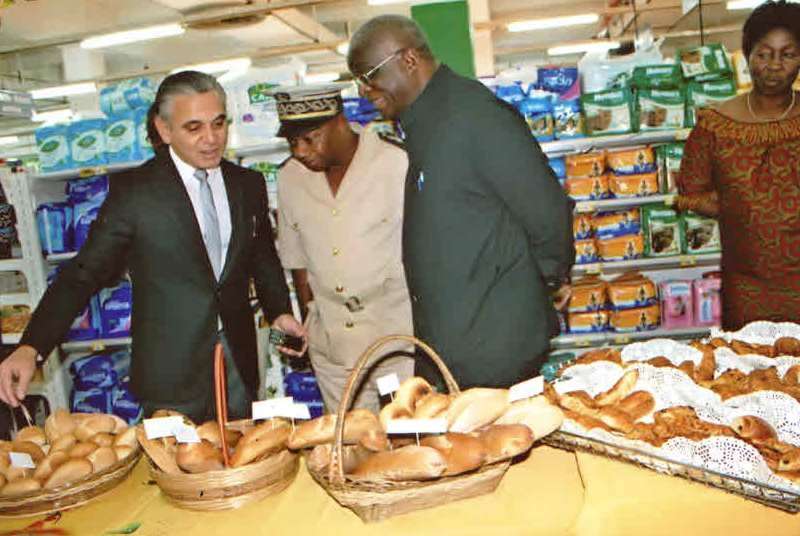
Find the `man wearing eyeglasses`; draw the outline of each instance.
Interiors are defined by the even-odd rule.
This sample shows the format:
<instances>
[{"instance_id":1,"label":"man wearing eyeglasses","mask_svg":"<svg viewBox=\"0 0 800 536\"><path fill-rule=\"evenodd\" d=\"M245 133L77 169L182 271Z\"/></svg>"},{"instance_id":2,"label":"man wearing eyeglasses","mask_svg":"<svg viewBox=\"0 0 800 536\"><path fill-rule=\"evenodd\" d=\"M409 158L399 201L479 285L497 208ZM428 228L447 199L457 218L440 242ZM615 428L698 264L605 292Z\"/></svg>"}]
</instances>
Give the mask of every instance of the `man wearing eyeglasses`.
<instances>
[{"instance_id":1,"label":"man wearing eyeglasses","mask_svg":"<svg viewBox=\"0 0 800 536\"><path fill-rule=\"evenodd\" d=\"M552 295L563 305L568 294L567 278L574 260L572 229L572 204L558 183L523 118L479 82L461 77L435 59L420 28L406 17L387 15L368 20L351 39L347 62L363 94L388 118L400 120L410 161L406 184L403 238L403 260L411 293L415 333L439 351L462 385L506 386L537 374L549 348L549 339L559 331Z\"/></svg>"},{"instance_id":2,"label":"man wearing eyeglasses","mask_svg":"<svg viewBox=\"0 0 800 536\"><path fill-rule=\"evenodd\" d=\"M303 314L308 323L309 355L327 410L336 412L348 377L358 359L367 347L386 334L412 334L411 306L401 259L401 240L403 193L408 162L405 150L372 131L354 132L343 113L343 102L337 87L295 88L277 92L275 96L281 127L278 134L288 140L292 156L281 169L278 178L279 214L279 253L284 267L291 270ZM401 382L413 373L413 359L405 355L388 357L370 371L355 399L354 405L377 411L380 403L375 380L393 372ZM385 353L414 350L403 345L384 348Z\"/></svg>"}]
</instances>

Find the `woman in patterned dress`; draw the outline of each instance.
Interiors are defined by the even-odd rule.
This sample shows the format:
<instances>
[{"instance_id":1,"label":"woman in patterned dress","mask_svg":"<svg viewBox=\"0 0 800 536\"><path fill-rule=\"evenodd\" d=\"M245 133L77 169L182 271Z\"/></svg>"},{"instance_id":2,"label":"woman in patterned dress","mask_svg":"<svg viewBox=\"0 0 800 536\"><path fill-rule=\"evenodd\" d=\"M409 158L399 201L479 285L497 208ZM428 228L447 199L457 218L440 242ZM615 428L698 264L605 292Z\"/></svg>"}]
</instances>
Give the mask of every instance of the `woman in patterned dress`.
<instances>
[{"instance_id":1,"label":"woman in patterned dress","mask_svg":"<svg viewBox=\"0 0 800 536\"><path fill-rule=\"evenodd\" d=\"M768 1L755 9L743 27L743 47L753 81L752 91L723 103L716 109L701 110L695 127L686 143L679 179L678 209L698 212L718 219L722 238L722 282L723 328L737 329L754 320L789 321L800 322L800 99L792 87L800 68L800 4Z\"/></svg>"}]
</instances>

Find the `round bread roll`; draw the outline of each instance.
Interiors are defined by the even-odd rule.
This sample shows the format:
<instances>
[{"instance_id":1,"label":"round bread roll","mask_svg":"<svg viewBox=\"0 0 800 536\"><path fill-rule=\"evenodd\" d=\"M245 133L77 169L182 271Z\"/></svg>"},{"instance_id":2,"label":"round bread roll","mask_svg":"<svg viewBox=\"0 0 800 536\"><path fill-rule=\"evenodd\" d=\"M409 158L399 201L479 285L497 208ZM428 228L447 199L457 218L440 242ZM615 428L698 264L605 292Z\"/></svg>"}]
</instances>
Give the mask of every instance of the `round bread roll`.
<instances>
[{"instance_id":1,"label":"round bread roll","mask_svg":"<svg viewBox=\"0 0 800 536\"><path fill-rule=\"evenodd\" d=\"M430 419L443 416L451 403L451 397L448 395L434 392L433 391L419 400L416 405L414 413L414 418L421 419Z\"/></svg>"},{"instance_id":2,"label":"round bread roll","mask_svg":"<svg viewBox=\"0 0 800 536\"><path fill-rule=\"evenodd\" d=\"M88 441L93 435L100 433L112 433L116 426L116 422L110 415L100 414L96 414L80 419L75 428L73 433L78 440L82 442Z\"/></svg>"},{"instance_id":3,"label":"round bread roll","mask_svg":"<svg viewBox=\"0 0 800 536\"><path fill-rule=\"evenodd\" d=\"M40 446L34 443L27 441L12 441L12 452L25 453L29 454L35 463L39 463L45 456L45 454Z\"/></svg>"},{"instance_id":4,"label":"round bread roll","mask_svg":"<svg viewBox=\"0 0 800 536\"><path fill-rule=\"evenodd\" d=\"M159 439L148 439L142 426L136 426L136 432L137 440L154 464L162 471L168 474L181 474L182 472L175 461L175 457L167 450Z\"/></svg>"},{"instance_id":5,"label":"round bread roll","mask_svg":"<svg viewBox=\"0 0 800 536\"><path fill-rule=\"evenodd\" d=\"M437 449L444 457L448 466L442 476L453 476L477 469L483 465L487 457L488 453L484 444L479 438L464 434L451 432L446 434L425 437L419 442L423 446L427 446Z\"/></svg>"},{"instance_id":6,"label":"round bread roll","mask_svg":"<svg viewBox=\"0 0 800 536\"><path fill-rule=\"evenodd\" d=\"M413 415L416 409L417 402L427 395L433 392L433 389L427 381L420 377L411 377L404 381L395 393L393 402L401 407L406 409L409 413Z\"/></svg>"},{"instance_id":7,"label":"round bread roll","mask_svg":"<svg viewBox=\"0 0 800 536\"><path fill-rule=\"evenodd\" d=\"M509 408L508 391L504 389L478 388L471 388L463 392L454 399L447 410L448 431L464 433L469 433L493 422L503 414Z\"/></svg>"},{"instance_id":8,"label":"round bread roll","mask_svg":"<svg viewBox=\"0 0 800 536\"><path fill-rule=\"evenodd\" d=\"M342 452L342 464L344 473L349 474L369 457L372 453L360 445L343 445ZM332 444L325 444L314 447L306 460L306 463L309 469L317 473L321 473L329 468L332 449Z\"/></svg>"},{"instance_id":9,"label":"round bread roll","mask_svg":"<svg viewBox=\"0 0 800 536\"><path fill-rule=\"evenodd\" d=\"M283 422L273 427L271 420L257 426L242 436L238 443L230 460L231 467L239 467L246 464L272 455L287 447L287 442L292 432L291 428Z\"/></svg>"},{"instance_id":10,"label":"round bread roll","mask_svg":"<svg viewBox=\"0 0 800 536\"><path fill-rule=\"evenodd\" d=\"M59 451L69 451L77 442L75 436L70 433L59 436L50 446L50 452Z\"/></svg>"},{"instance_id":11,"label":"round bread roll","mask_svg":"<svg viewBox=\"0 0 800 536\"><path fill-rule=\"evenodd\" d=\"M5 484L0 492L0 496L7 497L14 497L23 495L41 490L41 484L35 478L24 478Z\"/></svg>"},{"instance_id":12,"label":"round bread roll","mask_svg":"<svg viewBox=\"0 0 800 536\"><path fill-rule=\"evenodd\" d=\"M402 404L398 403L396 400L388 404L382 408L379 416L379 420L384 431L387 430L389 421L400 419L409 419L413 417L413 413Z\"/></svg>"},{"instance_id":13,"label":"round bread roll","mask_svg":"<svg viewBox=\"0 0 800 536\"><path fill-rule=\"evenodd\" d=\"M45 419L45 433L48 443L53 443L61 436L67 434L71 434L74 430L76 423L72 415L67 411L63 409L58 409Z\"/></svg>"},{"instance_id":14,"label":"round bread roll","mask_svg":"<svg viewBox=\"0 0 800 536\"><path fill-rule=\"evenodd\" d=\"M215 421L209 421L197 427L198 436L203 440L209 441L211 443L217 448L221 448L222 444L220 436L218 423ZM229 449L233 449L236 445L242 436L240 432L226 428L225 433L226 441Z\"/></svg>"},{"instance_id":15,"label":"round bread roll","mask_svg":"<svg viewBox=\"0 0 800 536\"><path fill-rule=\"evenodd\" d=\"M493 425L488 427L484 430L478 436L485 446L487 450L486 464L489 464L513 458L525 452L531 448L534 439L531 429L524 425L515 425Z\"/></svg>"},{"instance_id":16,"label":"round bread roll","mask_svg":"<svg viewBox=\"0 0 800 536\"><path fill-rule=\"evenodd\" d=\"M6 478L4 474L0 473L0 489L1 489L5 486L7 482Z\"/></svg>"},{"instance_id":17,"label":"round bread roll","mask_svg":"<svg viewBox=\"0 0 800 536\"><path fill-rule=\"evenodd\" d=\"M113 434L107 433L99 433L89 438L88 442L93 443L100 447L109 447L113 445L115 438Z\"/></svg>"},{"instance_id":18,"label":"round bread roll","mask_svg":"<svg viewBox=\"0 0 800 536\"><path fill-rule=\"evenodd\" d=\"M4 440L0 440L0 452L10 452L11 450L11 441Z\"/></svg>"},{"instance_id":19,"label":"round bread roll","mask_svg":"<svg viewBox=\"0 0 800 536\"><path fill-rule=\"evenodd\" d=\"M114 422L114 428L111 433L115 435L121 434L129 427L126 421L116 415L112 414L107 414Z\"/></svg>"},{"instance_id":20,"label":"round bread roll","mask_svg":"<svg viewBox=\"0 0 800 536\"><path fill-rule=\"evenodd\" d=\"M63 451L55 451L48 454L37 466L33 474L33 477L41 482L46 480L52 474L55 469L70 459L69 455Z\"/></svg>"},{"instance_id":21,"label":"round bread roll","mask_svg":"<svg viewBox=\"0 0 800 536\"><path fill-rule=\"evenodd\" d=\"M118 460L122 460L126 458L135 451L135 447L121 445L119 446L114 446L113 449L116 455Z\"/></svg>"},{"instance_id":22,"label":"round bread roll","mask_svg":"<svg viewBox=\"0 0 800 536\"><path fill-rule=\"evenodd\" d=\"M0 451L0 474L4 474L5 470L10 466L10 458L7 452L4 451Z\"/></svg>"},{"instance_id":23,"label":"round bread roll","mask_svg":"<svg viewBox=\"0 0 800 536\"><path fill-rule=\"evenodd\" d=\"M133 448L137 445L136 432L136 427L129 427L119 434L114 437L113 446L116 447L121 446L125 446Z\"/></svg>"},{"instance_id":24,"label":"round bread roll","mask_svg":"<svg viewBox=\"0 0 800 536\"><path fill-rule=\"evenodd\" d=\"M44 489L54 489L78 480L91 474L93 468L91 462L85 459L70 459L55 469L49 478L44 482Z\"/></svg>"},{"instance_id":25,"label":"round bread roll","mask_svg":"<svg viewBox=\"0 0 800 536\"><path fill-rule=\"evenodd\" d=\"M25 478L32 477L34 470L17 467L9 465L4 471L4 475L8 482L13 482L17 480Z\"/></svg>"},{"instance_id":26,"label":"round bread roll","mask_svg":"<svg viewBox=\"0 0 800 536\"><path fill-rule=\"evenodd\" d=\"M70 449L68 453L71 458L84 458L99 448L95 443L85 442L80 442L75 445Z\"/></svg>"},{"instance_id":27,"label":"round bread roll","mask_svg":"<svg viewBox=\"0 0 800 536\"><path fill-rule=\"evenodd\" d=\"M381 430L371 430L362 435L359 441L359 445L368 450L374 452L378 452L388 450L390 446L389 438L385 432Z\"/></svg>"},{"instance_id":28,"label":"round bread roll","mask_svg":"<svg viewBox=\"0 0 800 536\"><path fill-rule=\"evenodd\" d=\"M111 447L106 446L98 448L85 457L92 464L93 472L96 473L100 472L116 463L117 459L115 451Z\"/></svg>"},{"instance_id":29,"label":"round bread roll","mask_svg":"<svg viewBox=\"0 0 800 536\"><path fill-rule=\"evenodd\" d=\"M44 430L37 426L29 426L19 430L15 438L15 441L25 441L33 443L43 448L47 442Z\"/></svg>"},{"instance_id":30,"label":"round bread roll","mask_svg":"<svg viewBox=\"0 0 800 536\"><path fill-rule=\"evenodd\" d=\"M535 440L540 439L559 429L563 422L564 416L561 409L549 403L545 396L538 396L515 402L511 406L494 424L523 424L532 430Z\"/></svg>"},{"instance_id":31,"label":"round bread roll","mask_svg":"<svg viewBox=\"0 0 800 536\"><path fill-rule=\"evenodd\" d=\"M202 439L200 443L187 443L179 444L177 448L176 461L180 468L189 473L202 473L210 471L215 471L224 469L223 457L222 451L210 442Z\"/></svg>"}]
</instances>

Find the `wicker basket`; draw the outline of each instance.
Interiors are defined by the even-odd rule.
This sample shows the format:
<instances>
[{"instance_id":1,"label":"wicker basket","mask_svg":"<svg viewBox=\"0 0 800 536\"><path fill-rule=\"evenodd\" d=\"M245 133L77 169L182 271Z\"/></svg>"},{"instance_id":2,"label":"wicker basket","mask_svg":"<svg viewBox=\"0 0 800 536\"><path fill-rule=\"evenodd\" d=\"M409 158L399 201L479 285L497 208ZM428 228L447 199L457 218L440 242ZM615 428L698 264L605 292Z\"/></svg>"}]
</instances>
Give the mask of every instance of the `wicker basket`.
<instances>
[{"instance_id":1,"label":"wicker basket","mask_svg":"<svg viewBox=\"0 0 800 536\"><path fill-rule=\"evenodd\" d=\"M408 342L419 346L434 362L442 373L451 394L457 394L461 391L452 375L436 352L423 342L411 336L395 335L382 338L367 349L361 356L349 378L338 411L334 446L328 471L317 472L309 469L311 476L322 487L340 504L352 510L366 523L378 522L395 516L493 492L510 465L510 461L496 462L469 473L422 482L377 482L351 480L344 475L342 464L343 426L345 413L351 404L360 374L372 356L384 345L396 341Z\"/></svg>"},{"instance_id":2,"label":"wicker basket","mask_svg":"<svg viewBox=\"0 0 800 536\"><path fill-rule=\"evenodd\" d=\"M226 469L194 474L183 473L177 474L167 473L161 470L150 459L150 471L151 475L168 500L179 507L192 510L213 511L237 508L280 492L290 485L299 470L299 459L297 455L286 450L262 460L236 468L230 468L229 464L225 434L220 433ZM227 429L243 430L254 423L249 420L227 422L226 384L223 353L219 343L215 350L214 360L215 378L215 396L217 412L217 420L220 430Z\"/></svg>"},{"instance_id":3,"label":"wicker basket","mask_svg":"<svg viewBox=\"0 0 800 536\"><path fill-rule=\"evenodd\" d=\"M133 469L140 458L141 449L137 448L126 457L101 472L93 474L60 488L39 491L10 498L0 498L0 516L9 517L25 517L46 514L82 505L111 490L124 480Z\"/></svg>"}]
</instances>

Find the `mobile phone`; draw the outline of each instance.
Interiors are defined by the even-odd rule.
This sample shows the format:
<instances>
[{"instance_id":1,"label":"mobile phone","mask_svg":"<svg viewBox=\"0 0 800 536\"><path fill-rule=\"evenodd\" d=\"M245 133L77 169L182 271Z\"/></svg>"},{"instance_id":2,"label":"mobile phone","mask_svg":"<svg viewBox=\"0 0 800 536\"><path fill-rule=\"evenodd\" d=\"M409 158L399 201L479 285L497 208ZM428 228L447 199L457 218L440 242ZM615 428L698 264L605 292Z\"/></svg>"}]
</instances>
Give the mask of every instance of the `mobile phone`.
<instances>
[{"instance_id":1,"label":"mobile phone","mask_svg":"<svg viewBox=\"0 0 800 536\"><path fill-rule=\"evenodd\" d=\"M302 338L290 335L280 330L272 328L270 331L269 339L272 344L278 346L282 346L299 352L303 350L304 342Z\"/></svg>"}]
</instances>

